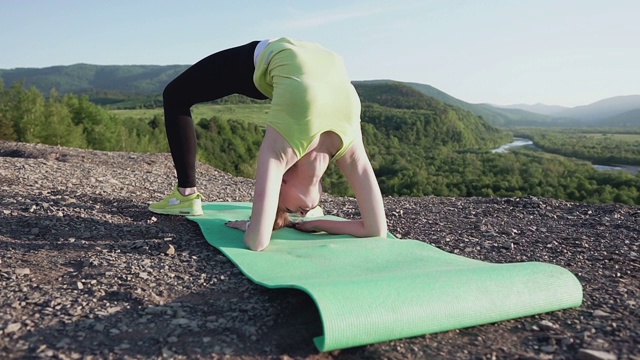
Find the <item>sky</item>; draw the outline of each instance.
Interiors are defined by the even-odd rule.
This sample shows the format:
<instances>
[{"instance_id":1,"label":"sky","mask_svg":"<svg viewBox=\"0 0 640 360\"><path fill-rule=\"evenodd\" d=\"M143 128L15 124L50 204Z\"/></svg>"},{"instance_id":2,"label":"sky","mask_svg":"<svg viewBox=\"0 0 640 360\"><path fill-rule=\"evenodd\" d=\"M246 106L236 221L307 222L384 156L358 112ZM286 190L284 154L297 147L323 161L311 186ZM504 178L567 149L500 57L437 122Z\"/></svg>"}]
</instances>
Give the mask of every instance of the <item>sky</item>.
<instances>
[{"instance_id":1,"label":"sky","mask_svg":"<svg viewBox=\"0 0 640 360\"><path fill-rule=\"evenodd\" d=\"M272 1L110 0L0 0L0 69L23 67L44 67L82 63L109 65L154 64L191 64L214 52L253 41L284 36L317 42L343 55L352 80L388 79L427 84L467 102L503 105L540 103L573 107L615 96L640 94L640 1L634 0L376 0Z\"/></svg>"}]
</instances>

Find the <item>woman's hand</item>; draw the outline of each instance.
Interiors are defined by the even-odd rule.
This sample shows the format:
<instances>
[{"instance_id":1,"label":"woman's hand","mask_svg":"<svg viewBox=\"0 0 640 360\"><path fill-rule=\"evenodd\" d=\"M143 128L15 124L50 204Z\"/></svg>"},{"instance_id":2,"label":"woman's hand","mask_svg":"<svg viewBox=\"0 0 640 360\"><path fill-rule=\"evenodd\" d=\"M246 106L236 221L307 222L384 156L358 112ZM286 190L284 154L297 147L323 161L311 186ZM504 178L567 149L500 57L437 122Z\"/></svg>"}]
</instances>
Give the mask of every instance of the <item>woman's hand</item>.
<instances>
[{"instance_id":1,"label":"woman's hand","mask_svg":"<svg viewBox=\"0 0 640 360\"><path fill-rule=\"evenodd\" d=\"M246 220L239 220L235 221L230 221L224 224L226 225L226 226L240 230L245 231L247 231L248 227L249 227L250 221Z\"/></svg>"},{"instance_id":2,"label":"woman's hand","mask_svg":"<svg viewBox=\"0 0 640 360\"><path fill-rule=\"evenodd\" d=\"M319 229L318 230L317 221L313 220L310 221L302 221L294 222L292 225L293 228L300 231L309 233L323 231Z\"/></svg>"}]
</instances>

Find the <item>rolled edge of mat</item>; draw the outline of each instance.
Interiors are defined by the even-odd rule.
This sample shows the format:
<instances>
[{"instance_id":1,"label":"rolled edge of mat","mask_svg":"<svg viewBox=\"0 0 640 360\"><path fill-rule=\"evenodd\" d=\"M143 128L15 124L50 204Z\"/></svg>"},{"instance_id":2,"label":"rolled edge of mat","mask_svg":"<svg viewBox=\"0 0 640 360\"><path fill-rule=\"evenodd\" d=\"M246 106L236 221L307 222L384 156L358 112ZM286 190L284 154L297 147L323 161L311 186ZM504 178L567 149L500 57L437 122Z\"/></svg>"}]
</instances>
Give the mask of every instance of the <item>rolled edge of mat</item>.
<instances>
[{"instance_id":1,"label":"rolled edge of mat","mask_svg":"<svg viewBox=\"0 0 640 360\"><path fill-rule=\"evenodd\" d=\"M423 304L410 304L423 307L422 313L407 311L407 318L389 321L385 324L375 323L377 319L373 318L371 323L355 324L351 321L340 321L340 319L349 318L349 314L337 313L330 304L323 303L322 299L318 300L308 289L304 289L314 300L318 308L323 324L323 335L312 339L319 350L323 352L371 344L379 342L418 336L487 324L566 309L579 307L583 299L582 286L573 273L557 265L531 262L512 264L519 267L526 266L541 269L537 280L539 284L528 291L522 286L508 299L502 299L499 295L490 300L496 303L474 309L470 306L466 306L462 300L462 307L446 309L447 299L426 299ZM546 286L541 283L551 275L554 279L546 291L541 291ZM405 328L398 328L398 322L408 324ZM490 264L499 267L506 264ZM501 309L491 311L492 306Z\"/></svg>"}]
</instances>

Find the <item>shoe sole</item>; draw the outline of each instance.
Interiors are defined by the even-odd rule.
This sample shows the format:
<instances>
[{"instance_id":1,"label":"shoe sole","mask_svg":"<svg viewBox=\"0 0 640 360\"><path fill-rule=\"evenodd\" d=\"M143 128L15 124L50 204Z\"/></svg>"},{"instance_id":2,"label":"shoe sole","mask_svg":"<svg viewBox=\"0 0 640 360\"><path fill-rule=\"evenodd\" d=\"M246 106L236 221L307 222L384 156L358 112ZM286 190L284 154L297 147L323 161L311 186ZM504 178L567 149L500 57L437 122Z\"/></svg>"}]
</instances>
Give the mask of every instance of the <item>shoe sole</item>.
<instances>
[{"instance_id":1,"label":"shoe sole","mask_svg":"<svg viewBox=\"0 0 640 360\"><path fill-rule=\"evenodd\" d=\"M189 216L198 216L203 215L203 211L193 211L182 209L155 209L149 208L149 211L159 214L168 215Z\"/></svg>"}]
</instances>

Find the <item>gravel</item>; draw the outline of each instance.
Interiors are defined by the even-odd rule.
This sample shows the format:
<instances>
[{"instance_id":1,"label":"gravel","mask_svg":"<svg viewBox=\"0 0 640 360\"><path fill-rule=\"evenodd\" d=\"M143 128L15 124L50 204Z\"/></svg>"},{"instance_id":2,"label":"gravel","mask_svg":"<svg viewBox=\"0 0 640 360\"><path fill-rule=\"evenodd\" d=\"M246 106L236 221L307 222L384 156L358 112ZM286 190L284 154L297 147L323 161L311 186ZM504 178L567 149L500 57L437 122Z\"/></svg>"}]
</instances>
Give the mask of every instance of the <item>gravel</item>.
<instances>
[{"instance_id":1,"label":"gravel","mask_svg":"<svg viewBox=\"0 0 640 360\"><path fill-rule=\"evenodd\" d=\"M312 299L296 289L270 290L250 282L226 257L206 243L196 224L180 217L161 216L150 213L146 206L167 194L176 180L169 154L112 153L0 141L0 358L115 359L206 359L226 357L248 359L396 359L419 358L448 359L640 359L640 207L580 204L542 198L385 198L390 231L399 237L424 241L449 252L489 262L543 261L566 267L578 277L584 288L584 304L578 308L487 325L319 354L310 339L321 334L322 324ZM234 177L201 163L198 168L199 188L208 201L251 201L254 180ZM354 199L324 196L322 203L326 213L349 218L359 215Z\"/></svg>"}]
</instances>

